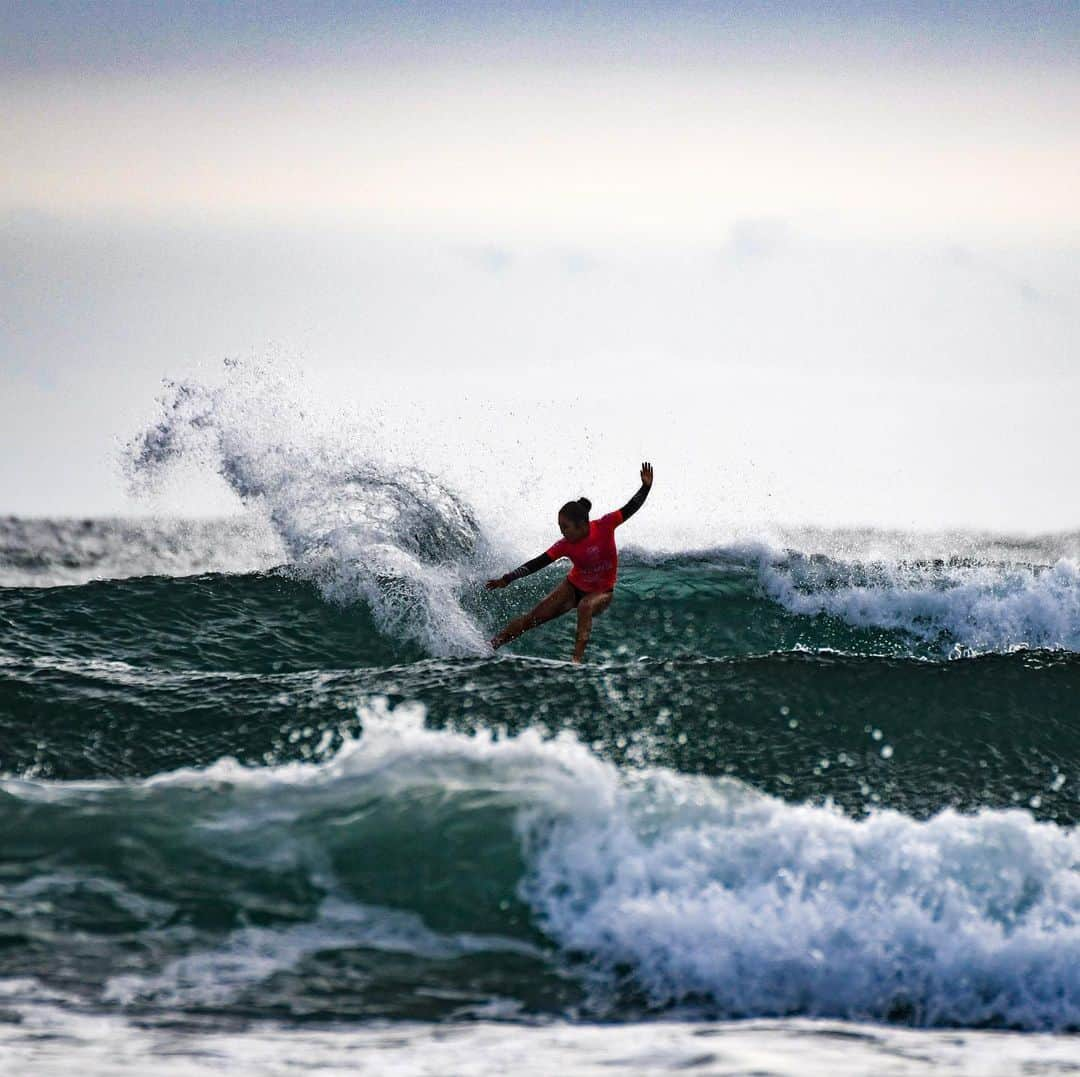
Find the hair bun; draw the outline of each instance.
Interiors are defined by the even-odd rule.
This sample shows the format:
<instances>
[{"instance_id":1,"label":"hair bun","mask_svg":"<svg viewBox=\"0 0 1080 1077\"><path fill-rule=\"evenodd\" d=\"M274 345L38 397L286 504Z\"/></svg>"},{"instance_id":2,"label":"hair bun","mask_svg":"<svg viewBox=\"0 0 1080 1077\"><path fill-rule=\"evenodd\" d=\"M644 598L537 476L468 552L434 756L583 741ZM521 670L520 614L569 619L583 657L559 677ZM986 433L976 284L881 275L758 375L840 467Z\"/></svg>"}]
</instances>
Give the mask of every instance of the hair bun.
<instances>
[{"instance_id":1,"label":"hair bun","mask_svg":"<svg viewBox=\"0 0 1080 1077\"><path fill-rule=\"evenodd\" d=\"M582 506L583 510L587 513L591 510L592 504L588 498L583 497L579 498L577 503Z\"/></svg>"}]
</instances>

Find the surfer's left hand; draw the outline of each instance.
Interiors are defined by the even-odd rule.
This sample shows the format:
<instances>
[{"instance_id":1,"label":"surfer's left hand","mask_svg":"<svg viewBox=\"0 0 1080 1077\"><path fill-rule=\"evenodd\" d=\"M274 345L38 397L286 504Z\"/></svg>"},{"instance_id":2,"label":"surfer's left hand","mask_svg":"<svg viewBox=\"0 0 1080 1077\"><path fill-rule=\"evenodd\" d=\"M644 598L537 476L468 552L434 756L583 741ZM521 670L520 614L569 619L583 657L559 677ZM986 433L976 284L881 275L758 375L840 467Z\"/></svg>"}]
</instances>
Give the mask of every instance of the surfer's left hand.
<instances>
[{"instance_id":1,"label":"surfer's left hand","mask_svg":"<svg viewBox=\"0 0 1080 1077\"><path fill-rule=\"evenodd\" d=\"M653 482L653 468L650 462L643 462L641 466L640 476L642 484L650 489Z\"/></svg>"}]
</instances>

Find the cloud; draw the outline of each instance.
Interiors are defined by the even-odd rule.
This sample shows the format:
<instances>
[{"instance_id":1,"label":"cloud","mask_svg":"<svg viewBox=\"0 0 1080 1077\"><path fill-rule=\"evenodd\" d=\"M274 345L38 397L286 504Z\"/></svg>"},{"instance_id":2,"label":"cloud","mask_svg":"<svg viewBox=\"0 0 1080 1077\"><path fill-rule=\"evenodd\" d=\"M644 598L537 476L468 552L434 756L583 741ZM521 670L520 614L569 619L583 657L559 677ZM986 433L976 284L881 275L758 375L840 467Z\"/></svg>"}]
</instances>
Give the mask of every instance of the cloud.
<instances>
[{"instance_id":1,"label":"cloud","mask_svg":"<svg viewBox=\"0 0 1080 1077\"><path fill-rule=\"evenodd\" d=\"M794 231L788 222L779 218L745 218L737 221L731 227L725 251L734 257L737 262L744 263L756 260L769 258L791 245L794 237Z\"/></svg>"},{"instance_id":2,"label":"cloud","mask_svg":"<svg viewBox=\"0 0 1080 1077\"><path fill-rule=\"evenodd\" d=\"M984 283L992 283L1025 305L1042 306L1064 313L1070 309L1063 299L1050 290L1036 285L1025 271L1001 264L1001 258L985 254L977 254L966 246L952 245L945 251L945 259L947 263Z\"/></svg>"},{"instance_id":3,"label":"cloud","mask_svg":"<svg viewBox=\"0 0 1080 1077\"><path fill-rule=\"evenodd\" d=\"M509 248L491 244L490 245L462 246L457 249L466 262L475 267L492 274L503 274L511 269L515 261L515 255Z\"/></svg>"}]
</instances>

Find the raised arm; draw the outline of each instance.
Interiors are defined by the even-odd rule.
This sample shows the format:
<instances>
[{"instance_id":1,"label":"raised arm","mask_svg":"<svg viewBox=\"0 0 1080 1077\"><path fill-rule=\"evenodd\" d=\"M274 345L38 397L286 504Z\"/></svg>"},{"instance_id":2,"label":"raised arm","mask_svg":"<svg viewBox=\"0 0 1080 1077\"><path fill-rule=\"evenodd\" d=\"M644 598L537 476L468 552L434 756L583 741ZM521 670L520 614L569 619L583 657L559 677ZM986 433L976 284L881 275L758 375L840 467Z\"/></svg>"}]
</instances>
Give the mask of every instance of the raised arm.
<instances>
[{"instance_id":1,"label":"raised arm","mask_svg":"<svg viewBox=\"0 0 1080 1077\"><path fill-rule=\"evenodd\" d=\"M485 585L487 589L499 589L505 587L516 580L532 574L552 563L554 559L546 552L526 562L512 571L496 579L489 579Z\"/></svg>"},{"instance_id":2,"label":"raised arm","mask_svg":"<svg viewBox=\"0 0 1080 1077\"><path fill-rule=\"evenodd\" d=\"M641 487L621 509L623 522L631 517L644 503L650 491L653 480L653 468L650 462L644 462L641 466L640 476L641 480Z\"/></svg>"}]
</instances>

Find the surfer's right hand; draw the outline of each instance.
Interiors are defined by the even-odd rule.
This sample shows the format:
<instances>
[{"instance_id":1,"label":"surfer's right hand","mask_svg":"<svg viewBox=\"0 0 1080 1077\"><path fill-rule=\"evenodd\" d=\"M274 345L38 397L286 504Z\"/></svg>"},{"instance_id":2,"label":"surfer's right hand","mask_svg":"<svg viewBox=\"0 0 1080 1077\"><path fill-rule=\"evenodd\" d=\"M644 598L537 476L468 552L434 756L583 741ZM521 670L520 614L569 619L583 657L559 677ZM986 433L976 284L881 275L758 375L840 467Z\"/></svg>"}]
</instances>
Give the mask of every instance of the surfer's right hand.
<instances>
[{"instance_id":1,"label":"surfer's right hand","mask_svg":"<svg viewBox=\"0 0 1080 1077\"><path fill-rule=\"evenodd\" d=\"M505 588L508 584L508 581L506 581L505 577L494 579L489 579L484 586L489 590Z\"/></svg>"}]
</instances>

